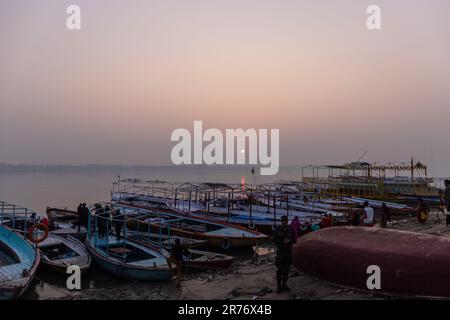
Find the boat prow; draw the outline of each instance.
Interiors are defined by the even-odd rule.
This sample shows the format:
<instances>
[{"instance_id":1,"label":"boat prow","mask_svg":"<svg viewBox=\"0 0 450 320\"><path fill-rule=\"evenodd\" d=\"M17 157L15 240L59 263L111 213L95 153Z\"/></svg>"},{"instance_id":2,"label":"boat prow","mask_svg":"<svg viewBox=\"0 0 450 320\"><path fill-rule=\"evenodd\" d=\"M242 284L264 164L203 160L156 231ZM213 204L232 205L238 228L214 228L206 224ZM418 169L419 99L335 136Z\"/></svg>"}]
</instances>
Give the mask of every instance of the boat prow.
<instances>
[{"instance_id":1,"label":"boat prow","mask_svg":"<svg viewBox=\"0 0 450 320\"><path fill-rule=\"evenodd\" d=\"M40 261L39 251L34 249L32 245L18 234L14 232L10 229L4 226L0 226L0 300L10 300L19 298L28 289L35 275Z\"/></svg>"},{"instance_id":2,"label":"boat prow","mask_svg":"<svg viewBox=\"0 0 450 320\"><path fill-rule=\"evenodd\" d=\"M66 275L67 268L72 265L79 267L82 273L86 272L89 268L91 264L91 258L89 253L83 243L76 239L70 236L62 236L50 233L48 237L42 242L37 245L41 254L41 264L49 269Z\"/></svg>"}]
</instances>

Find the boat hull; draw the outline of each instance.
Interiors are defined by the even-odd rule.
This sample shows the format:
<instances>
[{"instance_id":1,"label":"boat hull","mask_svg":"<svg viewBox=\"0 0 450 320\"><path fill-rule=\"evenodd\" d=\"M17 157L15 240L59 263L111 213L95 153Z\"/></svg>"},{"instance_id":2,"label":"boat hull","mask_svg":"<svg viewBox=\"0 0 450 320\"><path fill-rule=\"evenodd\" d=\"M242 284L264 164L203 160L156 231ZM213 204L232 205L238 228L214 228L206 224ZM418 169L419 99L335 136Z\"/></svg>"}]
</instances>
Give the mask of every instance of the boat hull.
<instances>
[{"instance_id":1,"label":"boat hull","mask_svg":"<svg viewBox=\"0 0 450 320\"><path fill-rule=\"evenodd\" d=\"M450 239L436 236L393 230L358 227L336 227L321 230L301 237L293 247L293 265L299 271L327 281L368 291L367 282L371 274L367 271L369 266L374 265L380 267L381 275L381 292L405 295L441 297L450 297L450 275L448 271L450 267Z\"/></svg>"},{"instance_id":2,"label":"boat hull","mask_svg":"<svg viewBox=\"0 0 450 320\"><path fill-rule=\"evenodd\" d=\"M93 260L99 267L108 272L116 276L125 280L150 281L165 281L169 280L172 276L172 271L168 268L144 268L136 266L132 266L128 264L118 262L107 258L98 253L92 245L87 241L86 245L91 255Z\"/></svg>"}]
</instances>

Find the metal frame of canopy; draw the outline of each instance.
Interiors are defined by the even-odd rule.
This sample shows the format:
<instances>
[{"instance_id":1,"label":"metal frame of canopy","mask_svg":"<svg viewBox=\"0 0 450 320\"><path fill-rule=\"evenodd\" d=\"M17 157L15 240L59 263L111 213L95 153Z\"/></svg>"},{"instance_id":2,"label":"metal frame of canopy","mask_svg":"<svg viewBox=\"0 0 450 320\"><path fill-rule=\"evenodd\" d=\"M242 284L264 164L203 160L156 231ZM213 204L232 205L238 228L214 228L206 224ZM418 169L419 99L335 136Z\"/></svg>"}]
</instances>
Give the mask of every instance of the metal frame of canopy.
<instances>
[{"instance_id":1,"label":"metal frame of canopy","mask_svg":"<svg viewBox=\"0 0 450 320\"><path fill-rule=\"evenodd\" d=\"M3 224L6 218L12 219L12 229L16 230L15 226L16 222L16 218L20 217L26 220L28 219L32 219L32 221L37 222L38 218L38 213L30 209L24 207L0 200L0 224ZM26 223L24 223L22 232L20 232L22 237L26 238L27 233L26 227Z\"/></svg>"}]
</instances>

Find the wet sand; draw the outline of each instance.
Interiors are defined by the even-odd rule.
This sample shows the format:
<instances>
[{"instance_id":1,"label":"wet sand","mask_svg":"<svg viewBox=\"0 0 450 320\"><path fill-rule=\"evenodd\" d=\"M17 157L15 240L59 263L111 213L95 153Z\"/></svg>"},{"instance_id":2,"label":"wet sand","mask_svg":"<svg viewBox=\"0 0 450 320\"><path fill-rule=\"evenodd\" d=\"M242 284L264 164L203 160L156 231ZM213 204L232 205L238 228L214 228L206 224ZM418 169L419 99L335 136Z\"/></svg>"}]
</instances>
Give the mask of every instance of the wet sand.
<instances>
[{"instance_id":1,"label":"wet sand","mask_svg":"<svg viewBox=\"0 0 450 320\"><path fill-rule=\"evenodd\" d=\"M263 257L258 261L252 260L252 252L247 249L242 252L234 250L233 255L239 255L237 263L229 270L186 273L180 291L175 286L175 282L159 283L125 282L106 275L95 267L90 271L89 280L83 281L83 290L71 292L64 288L64 279L58 286L44 282L48 288L41 291L38 297L29 294L24 298L33 299L68 299L95 300L99 299L118 300L135 299L139 300L186 299L215 299L224 300L243 299L256 300L318 299L341 300L366 300L400 298L391 296L373 294L373 292L363 292L322 281L303 274L298 274L292 267L288 284L292 291L275 294L275 275L274 254ZM446 228L444 219L441 223L436 222L436 217L433 213L425 225L419 225L414 217L403 217L391 223L388 228L411 231L450 237L450 228ZM33 293L40 291L35 289Z\"/></svg>"}]
</instances>

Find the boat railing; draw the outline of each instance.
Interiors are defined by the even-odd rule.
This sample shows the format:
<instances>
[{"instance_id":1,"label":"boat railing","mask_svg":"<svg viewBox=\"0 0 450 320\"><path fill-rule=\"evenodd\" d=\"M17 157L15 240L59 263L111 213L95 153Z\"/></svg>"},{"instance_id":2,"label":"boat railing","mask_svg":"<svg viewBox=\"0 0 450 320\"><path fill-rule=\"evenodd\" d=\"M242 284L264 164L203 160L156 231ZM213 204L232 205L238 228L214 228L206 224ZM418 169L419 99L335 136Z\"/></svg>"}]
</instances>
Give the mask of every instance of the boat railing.
<instances>
[{"instance_id":1,"label":"boat railing","mask_svg":"<svg viewBox=\"0 0 450 320\"><path fill-rule=\"evenodd\" d=\"M112 243L110 236L119 236L112 230L116 223L121 224L121 233L123 236L121 241L114 241L114 245L120 244L125 248L128 241L146 241L148 246L159 249L163 249L163 238L170 241L171 233L170 223L160 215L158 218L154 213L152 219L160 219L159 224L159 241L152 240L151 224L147 224L146 231L147 237L136 238L136 234L143 230L142 219L147 216L142 210L117 206L111 203L102 202L88 207L89 211L87 234L88 241L96 247L100 246L104 246L107 251ZM104 216L106 206L110 207L109 213ZM167 231L163 233L163 223L165 223L164 229Z\"/></svg>"},{"instance_id":2,"label":"boat railing","mask_svg":"<svg viewBox=\"0 0 450 320\"><path fill-rule=\"evenodd\" d=\"M4 201L0 201L0 224L9 223L10 228L17 231L21 231L20 233L23 237L27 237L27 232L28 228L27 223L28 222L35 224L39 219L39 215L34 211L27 208L23 207ZM15 227L19 225L19 219L22 220L22 230L19 230Z\"/></svg>"}]
</instances>

